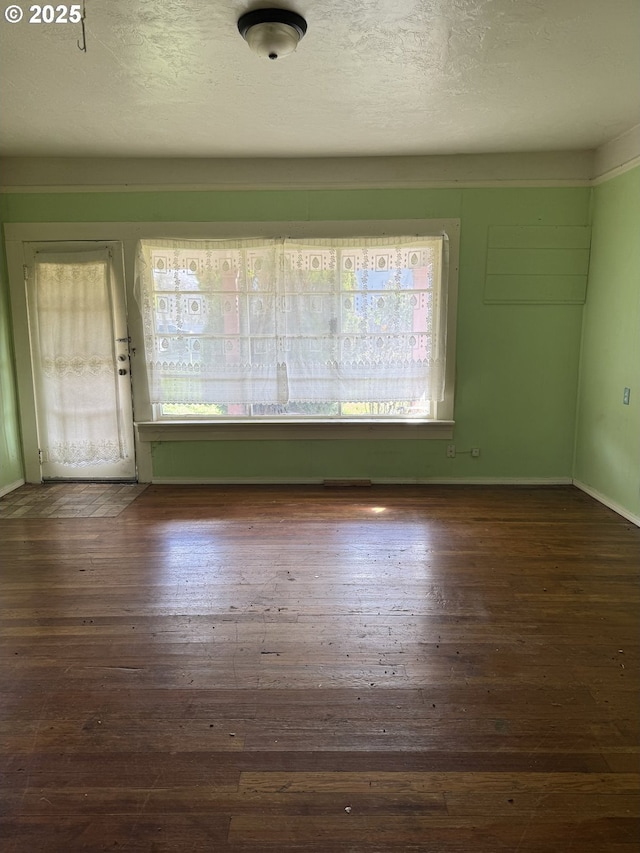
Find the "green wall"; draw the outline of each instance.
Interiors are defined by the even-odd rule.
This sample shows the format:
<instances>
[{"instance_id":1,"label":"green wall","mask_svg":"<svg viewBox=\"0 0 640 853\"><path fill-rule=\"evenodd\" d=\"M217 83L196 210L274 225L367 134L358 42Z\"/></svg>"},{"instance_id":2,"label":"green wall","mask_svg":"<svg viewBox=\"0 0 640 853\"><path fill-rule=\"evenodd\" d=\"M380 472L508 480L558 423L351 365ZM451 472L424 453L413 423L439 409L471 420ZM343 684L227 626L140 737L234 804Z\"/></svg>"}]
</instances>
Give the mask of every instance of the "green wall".
<instances>
[{"instance_id":1,"label":"green wall","mask_svg":"<svg viewBox=\"0 0 640 853\"><path fill-rule=\"evenodd\" d=\"M631 170L594 188L592 248L583 335L576 438L575 479L640 519L640 167ZM623 405L623 389L631 388L630 405Z\"/></svg>"},{"instance_id":2,"label":"green wall","mask_svg":"<svg viewBox=\"0 0 640 853\"><path fill-rule=\"evenodd\" d=\"M445 450L447 441L422 440L199 442L166 442L153 445L154 477L311 479L345 477L398 478L571 478L572 472L578 368L583 305L579 304L488 304L483 301L489 226L585 226L589 224L590 188L548 188L283 191L15 194L6 196L4 220L12 222L349 220L353 219L460 218L461 227L455 419L455 442L459 450L481 447L479 460L464 454L447 460Z\"/></svg>"},{"instance_id":3,"label":"green wall","mask_svg":"<svg viewBox=\"0 0 640 853\"><path fill-rule=\"evenodd\" d=\"M6 269L3 256L0 260L0 494L6 488L21 480L23 475L14 375L9 314L9 304Z\"/></svg>"}]
</instances>

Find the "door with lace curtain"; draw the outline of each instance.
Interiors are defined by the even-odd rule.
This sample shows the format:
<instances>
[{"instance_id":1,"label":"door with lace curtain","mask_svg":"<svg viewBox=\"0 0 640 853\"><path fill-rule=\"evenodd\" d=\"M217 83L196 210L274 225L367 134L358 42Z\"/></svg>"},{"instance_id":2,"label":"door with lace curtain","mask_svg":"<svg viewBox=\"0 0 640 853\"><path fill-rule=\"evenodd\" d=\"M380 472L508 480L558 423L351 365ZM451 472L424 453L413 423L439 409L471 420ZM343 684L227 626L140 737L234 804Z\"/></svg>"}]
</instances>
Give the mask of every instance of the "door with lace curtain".
<instances>
[{"instance_id":1,"label":"door with lace curtain","mask_svg":"<svg viewBox=\"0 0 640 853\"><path fill-rule=\"evenodd\" d=\"M102 480L136 480L134 446L129 352L122 271L122 252L119 244L94 244L81 248L60 243L27 247L27 296L37 418L39 454L43 479Z\"/></svg>"}]
</instances>

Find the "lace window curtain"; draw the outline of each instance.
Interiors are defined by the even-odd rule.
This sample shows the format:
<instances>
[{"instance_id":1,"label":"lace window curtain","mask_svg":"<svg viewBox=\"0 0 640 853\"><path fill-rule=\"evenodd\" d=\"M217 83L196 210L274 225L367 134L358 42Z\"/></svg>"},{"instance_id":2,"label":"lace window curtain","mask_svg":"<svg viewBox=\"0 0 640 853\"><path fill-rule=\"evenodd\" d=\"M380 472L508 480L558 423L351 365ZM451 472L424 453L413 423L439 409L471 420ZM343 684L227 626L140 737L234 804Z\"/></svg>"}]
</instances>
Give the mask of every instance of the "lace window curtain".
<instances>
[{"instance_id":1,"label":"lace window curtain","mask_svg":"<svg viewBox=\"0 0 640 853\"><path fill-rule=\"evenodd\" d=\"M112 326L110 260L107 250L68 254L40 253L36 256L30 314L41 449L43 462L77 468L117 462L128 456L119 415L120 404L115 376L115 358Z\"/></svg>"},{"instance_id":2,"label":"lace window curtain","mask_svg":"<svg viewBox=\"0 0 640 853\"><path fill-rule=\"evenodd\" d=\"M241 404L248 406L297 404L414 401L433 402L443 400L446 314L446 297L443 285L447 238L394 237L349 239L198 241L140 241L137 254L136 289L144 324L145 353L152 404Z\"/></svg>"}]
</instances>

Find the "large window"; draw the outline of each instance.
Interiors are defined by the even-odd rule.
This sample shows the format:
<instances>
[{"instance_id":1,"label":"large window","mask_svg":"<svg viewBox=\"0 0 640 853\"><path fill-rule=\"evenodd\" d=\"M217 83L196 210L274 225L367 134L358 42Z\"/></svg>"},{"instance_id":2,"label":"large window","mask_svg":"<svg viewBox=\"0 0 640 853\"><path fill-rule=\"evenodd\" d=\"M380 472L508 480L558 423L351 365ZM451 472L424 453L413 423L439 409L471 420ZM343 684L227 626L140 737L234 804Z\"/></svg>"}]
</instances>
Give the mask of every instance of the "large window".
<instances>
[{"instance_id":1,"label":"large window","mask_svg":"<svg viewBox=\"0 0 640 853\"><path fill-rule=\"evenodd\" d=\"M156 420L291 420L322 419L365 420L436 419L445 396L447 316L447 237L442 235L431 237L374 237L346 239L183 241L144 240L139 243L136 277L143 322L149 394Z\"/></svg>"}]
</instances>

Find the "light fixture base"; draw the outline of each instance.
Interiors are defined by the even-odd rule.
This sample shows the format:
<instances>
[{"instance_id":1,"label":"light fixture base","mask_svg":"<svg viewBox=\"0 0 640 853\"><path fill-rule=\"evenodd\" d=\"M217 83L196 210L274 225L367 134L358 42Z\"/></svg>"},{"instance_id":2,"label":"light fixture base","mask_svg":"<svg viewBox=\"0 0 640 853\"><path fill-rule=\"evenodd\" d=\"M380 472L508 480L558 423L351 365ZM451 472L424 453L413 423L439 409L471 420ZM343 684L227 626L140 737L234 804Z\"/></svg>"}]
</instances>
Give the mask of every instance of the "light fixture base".
<instances>
[{"instance_id":1,"label":"light fixture base","mask_svg":"<svg viewBox=\"0 0 640 853\"><path fill-rule=\"evenodd\" d=\"M301 38L306 34L307 24L304 18L296 13L287 10L268 8L270 9L259 9L245 13L238 21L238 30L251 49L260 56L274 60L294 52Z\"/></svg>"}]
</instances>

